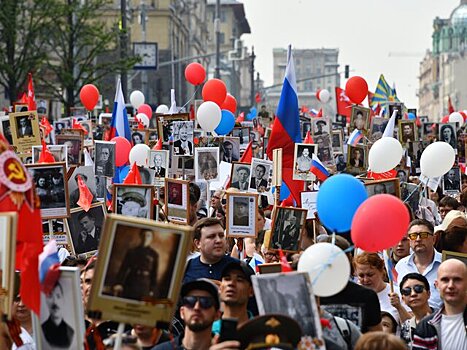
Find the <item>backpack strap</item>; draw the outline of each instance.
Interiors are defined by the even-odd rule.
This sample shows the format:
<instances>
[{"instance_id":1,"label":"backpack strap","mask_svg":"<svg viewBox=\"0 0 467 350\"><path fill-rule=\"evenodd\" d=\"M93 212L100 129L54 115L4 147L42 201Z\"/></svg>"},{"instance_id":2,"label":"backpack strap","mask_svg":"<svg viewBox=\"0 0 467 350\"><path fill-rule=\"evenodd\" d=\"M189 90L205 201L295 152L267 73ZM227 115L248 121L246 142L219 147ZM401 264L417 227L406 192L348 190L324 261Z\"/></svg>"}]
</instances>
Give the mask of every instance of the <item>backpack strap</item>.
<instances>
[{"instance_id":1,"label":"backpack strap","mask_svg":"<svg viewBox=\"0 0 467 350\"><path fill-rule=\"evenodd\" d=\"M345 342L347 346L347 349L350 350L352 349L351 336L351 329L349 325L348 320L340 317L335 317L333 316L335 322L337 326L337 328L340 334Z\"/></svg>"}]
</instances>

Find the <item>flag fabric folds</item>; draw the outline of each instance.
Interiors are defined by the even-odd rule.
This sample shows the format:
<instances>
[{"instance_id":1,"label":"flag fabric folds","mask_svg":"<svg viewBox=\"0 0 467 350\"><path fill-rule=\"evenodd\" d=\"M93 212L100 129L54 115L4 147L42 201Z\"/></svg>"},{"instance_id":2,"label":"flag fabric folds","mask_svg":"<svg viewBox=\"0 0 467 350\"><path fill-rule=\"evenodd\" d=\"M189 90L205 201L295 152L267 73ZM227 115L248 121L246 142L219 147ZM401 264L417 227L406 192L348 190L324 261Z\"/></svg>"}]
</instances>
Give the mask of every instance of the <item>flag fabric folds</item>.
<instances>
[{"instance_id":1,"label":"flag fabric folds","mask_svg":"<svg viewBox=\"0 0 467 350\"><path fill-rule=\"evenodd\" d=\"M83 125L78 122L77 119L73 118L72 121L72 129L82 130L86 136L88 133L88 132L83 126Z\"/></svg>"},{"instance_id":2,"label":"flag fabric folds","mask_svg":"<svg viewBox=\"0 0 467 350\"><path fill-rule=\"evenodd\" d=\"M336 102L337 114L341 115L346 117L348 122L350 122L351 112L351 108L352 104L350 100L343 89L342 89L338 87L335 88Z\"/></svg>"},{"instance_id":3,"label":"flag fabric folds","mask_svg":"<svg viewBox=\"0 0 467 350\"><path fill-rule=\"evenodd\" d=\"M450 96L449 95L448 102L448 113L450 114L455 112L455 110L452 103Z\"/></svg>"},{"instance_id":4,"label":"flag fabric folds","mask_svg":"<svg viewBox=\"0 0 467 350\"><path fill-rule=\"evenodd\" d=\"M59 266L60 268L60 259L59 259L57 246L55 240L51 240L48 244L44 246L43 252L39 256L39 278L41 286L41 290L47 295L52 291L56 284L60 275Z\"/></svg>"},{"instance_id":5,"label":"flag fabric folds","mask_svg":"<svg viewBox=\"0 0 467 350\"><path fill-rule=\"evenodd\" d=\"M373 108L377 103L386 110L388 110L387 106L389 102L398 101L397 97L395 93L395 89L393 90L387 82L383 74L381 74L376 88L375 92L371 101L371 107Z\"/></svg>"},{"instance_id":6,"label":"flag fabric folds","mask_svg":"<svg viewBox=\"0 0 467 350\"><path fill-rule=\"evenodd\" d=\"M48 119L46 116L43 116L41 120L40 125L44 128L45 132L45 136L49 135L53 128Z\"/></svg>"},{"instance_id":7,"label":"flag fabric folds","mask_svg":"<svg viewBox=\"0 0 467 350\"><path fill-rule=\"evenodd\" d=\"M309 144L313 144L313 140L311 136L310 131L307 131L307 133L305 139L304 138L303 143Z\"/></svg>"},{"instance_id":8,"label":"flag fabric folds","mask_svg":"<svg viewBox=\"0 0 467 350\"><path fill-rule=\"evenodd\" d=\"M121 82L119 78L117 86L113 109L112 113L112 117L110 125L110 132L107 134L106 141L110 141L113 137L120 136L124 137L131 143L132 141L131 136L131 132L130 128L122 90L121 86Z\"/></svg>"},{"instance_id":9,"label":"flag fabric folds","mask_svg":"<svg viewBox=\"0 0 467 350\"><path fill-rule=\"evenodd\" d=\"M348 138L347 144L352 146L356 146L363 137L363 133L358 129L354 129L352 133L349 136L349 140Z\"/></svg>"},{"instance_id":10,"label":"flag fabric folds","mask_svg":"<svg viewBox=\"0 0 467 350\"><path fill-rule=\"evenodd\" d=\"M38 163L55 163L55 159L54 157L48 148L47 145L43 139L42 142L42 150L39 156Z\"/></svg>"},{"instance_id":11,"label":"flag fabric folds","mask_svg":"<svg viewBox=\"0 0 467 350\"><path fill-rule=\"evenodd\" d=\"M137 165L136 162L134 162L128 174L125 178L123 182L125 184L142 184L142 181L140 173Z\"/></svg>"},{"instance_id":12,"label":"flag fabric folds","mask_svg":"<svg viewBox=\"0 0 467 350\"><path fill-rule=\"evenodd\" d=\"M321 182L325 181L329 176L330 175L326 168L325 167L319 159L317 155L313 153L312 156L312 162L310 170Z\"/></svg>"},{"instance_id":13,"label":"flag fabric folds","mask_svg":"<svg viewBox=\"0 0 467 350\"><path fill-rule=\"evenodd\" d=\"M32 111L37 109L35 98L35 97L32 74L30 73L28 73L28 93L27 98L28 110Z\"/></svg>"},{"instance_id":14,"label":"flag fabric folds","mask_svg":"<svg viewBox=\"0 0 467 350\"><path fill-rule=\"evenodd\" d=\"M279 249L280 262L281 266L281 272L285 273L286 272L292 272L293 270L286 257L282 249Z\"/></svg>"},{"instance_id":15,"label":"flag fabric folds","mask_svg":"<svg viewBox=\"0 0 467 350\"><path fill-rule=\"evenodd\" d=\"M240 160L240 162L244 163L248 163L251 164L252 160L252 147L253 141L250 141L242 156Z\"/></svg>"},{"instance_id":16,"label":"flag fabric folds","mask_svg":"<svg viewBox=\"0 0 467 350\"><path fill-rule=\"evenodd\" d=\"M77 175L79 194L80 194L79 199L77 203L85 212L89 211L92 202L93 196L91 192L81 177L81 175Z\"/></svg>"}]
</instances>

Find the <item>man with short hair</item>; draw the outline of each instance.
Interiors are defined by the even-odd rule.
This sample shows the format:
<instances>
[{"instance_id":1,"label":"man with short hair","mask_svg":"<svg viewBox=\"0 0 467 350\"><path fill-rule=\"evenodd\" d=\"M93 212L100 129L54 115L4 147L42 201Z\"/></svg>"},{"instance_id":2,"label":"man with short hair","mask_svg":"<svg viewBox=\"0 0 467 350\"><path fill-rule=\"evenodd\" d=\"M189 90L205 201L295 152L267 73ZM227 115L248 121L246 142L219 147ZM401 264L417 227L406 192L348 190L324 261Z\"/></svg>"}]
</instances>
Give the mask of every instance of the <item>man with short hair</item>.
<instances>
[{"instance_id":1,"label":"man with short hair","mask_svg":"<svg viewBox=\"0 0 467 350\"><path fill-rule=\"evenodd\" d=\"M220 160L230 163L232 163L232 161L238 161L239 159L238 157L233 154L233 143L229 140L227 140L223 142L222 147L223 152L222 159Z\"/></svg>"},{"instance_id":2,"label":"man with short hair","mask_svg":"<svg viewBox=\"0 0 467 350\"><path fill-rule=\"evenodd\" d=\"M467 284L467 266L462 261L455 259L448 259L439 266L435 286L439 292L444 303L444 306L430 316L426 317L419 322L415 331L413 342L413 350L429 349L436 350L438 349L453 350L467 349L467 336L466 332L467 328L467 300L466 296Z\"/></svg>"},{"instance_id":3,"label":"man with short hair","mask_svg":"<svg viewBox=\"0 0 467 350\"><path fill-rule=\"evenodd\" d=\"M315 122L316 130L314 133L314 135L328 135L327 131L323 130L327 123L323 120L319 120Z\"/></svg>"},{"instance_id":4,"label":"man with short hair","mask_svg":"<svg viewBox=\"0 0 467 350\"><path fill-rule=\"evenodd\" d=\"M220 281L222 276L222 272L225 266L229 263L237 260L225 254L227 246L224 229L220 220L216 218L205 218L196 222L193 228L194 232L193 237L193 242L200 254L198 257L189 260L186 268L183 282L185 283L200 278L208 278L214 280Z\"/></svg>"},{"instance_id":5,"label":"man with short hair","mask_svg":"<svg viewBox=\"0 0 467 350\"><path fill-rule=\"evenodd\" d=\"M251 177L250 188L252 189L256 189L257 191L264 190L266 189L268 184L267 182L268 181L263 178L266 172L266 167L262 164L257 164L255 168L255 177Z\"/></svg>"},{"instance_id":6,"label":"man with short hair","mask_svg":"<svg viewBox=\"0 0 467 350\"><path fill-rule=\"evenodd\" d=\"M79 233L77 239L76 237L75 252L78 254L84 253L96 250L98 249L101 234L100 229L101 228L96 226L95 219L94 215L90 211L86 212L84 211L78 215L78 222L80 229Z\"/></svg>"},{"instance_id":7,"label":"man with short hair","mask_svg":"<svg viewBox=\"0 0 467 350\"><path fill-rule=\"evenodd\" d=\"M435 288L434 283L436 278L436 274L442 260L442 255L434 249L435 238L433 225L428 221L424 219L415 219L410 223L407 235L410 239L410 243L413 253L399 261L395 267L398 275L397 280L401 281L404 276L409 273L416 272L421 274L426 277L430 285L431 295L429 301L430 306L435 309L442 307L442 302L440 298L439 291Z\"/></svg>"},{"instance_id":8,"label":"man with short hair","mask_svg":"<svg viewBox=\"0 0 467 350\"><path fill-rule=\"evenodd\" d=\"M403 258L409 255L410 253L410 243L409 239L406 234L392 249L391 258L394 267L402 258Z\"/></svg>"},{"instance_id":9,"label":"man with short hair","mask_svg":"<svg viewBox=\"0 0 467 350\"><path fill-rule=\"evenodd\" d=\"M147 216L146 201L143 195L138 192L130 191L131 192L126 192L122 195L120 203L121 203L121 209L119 213L117 209L117 214L134 217L146 218Z\"/></svg>"},{"instance_id":10,"label":"man with short hair","mask_svg":"<svg viewBox=\"0 0 467 350\"><path fill-rule=\"evenodd\" d=\"M221 200L224 194L222 190L216 190L210 199L210 217L216 217L218 211L221 210L222 210L222 204Z\"/></svg>"},{"instance_id":11,"label":"man with short hair","mask_svg":"<svg viewBox=\"0 0 467 350\"><path fill-rule=\"evenodd\" d=\"M112 177L114 173L112 164L110 158L111 160L111 152L112 152L110 147L104 145L98 150L99 158L99 159L96 163L95 171L95 175L99 176L103 176Z\"/></svg>"},{"instance_id":12,"label":"man with short hair","mask_svg":"<svg viewBox=\"0 0 467 350\"><path fill-rule=\"evenodd\" d=\"M250 171L249 167L245 166L240 166L236 168L237 181L231 183L230 187L239 189L240 190L248 190L248 185L249 187L248 181L250 173Z\"/></svg>"},{"instance_id":13,"label":"man with short hair","mask_svg":"<svg viewBox=\"0 0 467 350\"><path fill-rule=\"evenodd\" d=\"M184 124L180 127L179 132L179 140L175 141L173 145L173 151L175 155L192 155L193 153L193 147L192 142L188 140L188 130L187 126Z\"/></svg>"},{"instance_id":14,"label":"man with short hair","mask_svg":"<svg viewBox=\"0 0 467 350\"><path fill-rule=\"evenodd\" d=\"M456 170L454 169L450 169L443 179L444 183L444 190L447 191L459 191L461 187L460 188L460 183L458 179L456 177Z\"/></svg>"},{"instance_id":15,"label":"man with short hair","mask_svg":"<svg viewBox=\"0 0 467 350\"><path fill-rule=\"evenodd\" d=\"M460 203L454 198L449 196L445 196L440 200L439 205L439 213L443 221L446 215L446 214L452 210L456 210L460 207Z\"/></svg>"},{"instance_id":16,"label":"man with short hair","mask_svg":"<svg viewBox=\"0 0 467 350\"><path fill-rule=\"evenodd\" d=\"M312 163L312 159L310 156L310 151L308 147L304 147L301 154L297 159L297 168L299 172L306 172L306 173L310 172L311 165Z\"/></svg>"},{"instance_id":17,"label":"man with short hair","mask_svg":"<svg viewBox=\"0 0 467 350\"><path fill-rule=\"evenodd\" d=\"M162 155L158 153L156 153L154 157L155 172L155 176L158 177L165 177L166 173L166 170L164 166L163 168L163 164Z\"/></svg>"}]
</instances>

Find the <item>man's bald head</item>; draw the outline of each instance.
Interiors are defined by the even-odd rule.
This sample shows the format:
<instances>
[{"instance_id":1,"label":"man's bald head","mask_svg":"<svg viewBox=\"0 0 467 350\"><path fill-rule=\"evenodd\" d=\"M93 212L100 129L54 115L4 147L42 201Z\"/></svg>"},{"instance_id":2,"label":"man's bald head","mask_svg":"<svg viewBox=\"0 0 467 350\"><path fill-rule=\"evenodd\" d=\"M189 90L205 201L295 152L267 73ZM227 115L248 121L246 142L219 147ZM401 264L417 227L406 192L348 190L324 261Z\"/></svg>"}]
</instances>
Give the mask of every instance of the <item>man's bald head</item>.
<instances>
[{"instance_id":1,"label":"man's bald head","mask_svg":"<svg viewBox=\"0 0 467 350\"><path fill-rule=\"evenodd\" d=\"M467 279L467 268L466 264L461 261L457 259L448 259L441 263L438 269L438 279L441 275L451 271L457 271L464 274Z\"/></svg>"},{"instance_id":2,"label":"man's bald head","mask_svg":"<svg viewBox=\"0 0 467 350\"><path fill-rule=\"evenodd\" d=\"M435 282L435 286L439 291L441 297L446 305L449 305L450 307L463 309L467 303L467 267L462 261L455 259L448 259L441 264L438 269L437 278Z\"/></svg>"}]
</instances>

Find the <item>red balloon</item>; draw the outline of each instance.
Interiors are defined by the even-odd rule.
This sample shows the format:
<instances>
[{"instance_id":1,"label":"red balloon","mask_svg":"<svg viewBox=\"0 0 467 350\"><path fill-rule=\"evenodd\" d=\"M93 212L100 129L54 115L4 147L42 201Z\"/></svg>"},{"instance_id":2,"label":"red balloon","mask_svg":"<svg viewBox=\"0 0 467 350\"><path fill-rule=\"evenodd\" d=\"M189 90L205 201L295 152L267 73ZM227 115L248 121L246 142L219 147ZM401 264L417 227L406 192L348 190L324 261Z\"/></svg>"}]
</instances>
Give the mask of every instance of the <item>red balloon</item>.
<instances>
[{"instance_id":1,"label":"red balloon","mask_svg":"<svg viewBox=\"0 0 467 350\"><path fill-rule=\"evenodd\" d=\"M87 110L92 111L96 105L99 99L99 91L95 85L91 84L87 84L82 87L80 91L80 100Z\"/></svg>"},{"instance_id":2,"label":"red balloon","mask_svg":"<svg viewBox=\"0 0 467 350\"><path fill-rule=\"evenodd\" d=\"M348 96L350 100L359 105L367 96L368 92L368 85L366 81L362 77L358 76L354 76L349 79L346 84L345 91L346 95Z\"/></svg>"},{"instance_id":3,"label":"red balloon","mask_svg":"<svg viewBox=\"0 0 467 350\"><path fill-rule=\"evenodd\" d=\"M203 83L206 77L206 72L203 66L197 62L193 62L188 65L185 69L185 77L187 81L194 85L199 85Z\"/></svg>"},{"instance_id":4,"label":"red balloon","mask_svg":"<svg viewBox=\"0 0 467 350\"><path fill-rule=\"evenodd\" d=\"M152 117L152 108L147 104L143 104L137 109L137 113L142 113L146 115L149 119Z\"/></svg>"},{"instance_id":5,"label":"red balloon","mask_svg":"<svg viewBox=\"0 0 467 350\"><path fill-rule=\"evenodd\" d=\"M227 96L227 89L225 83L219 79L214 78L207 81L204 85L202 91L202 96L204 101L211 101L216 103L220 108Z\"/></svg>"},{"instance_id":6,"label":"red balloon","mask_svg":"<svg viewBox=\"0 0 467 350\"><path fill-rule=\"evenodd\" d=\"M315 95L318 101L320 101L319 92L320 94L321 89L319 89L317 90Z\"/></svg>"},{"instance_id":7,"label":"red balloon","mask_svg":"<svg viewBox=\"0 0 467 350\"><path fill-rule=\"evenodd\" d=\"M448 123L449 121L449 115L445 115L447 116L444 116L441 120L442 123Z\"/></svg>"},{"instance_id":8,"label":"red balloon","mask_svg":"<svg viewBox=\"0 0 467 350\"><path fill-rule=\"evenodd\" d=\"M237 102L235 98L235 97L228 93L221 107L221 109L228 110L235 114L237 109Z\"/></svg>"},{"instance_id":9,"label":"red balloon","mask_svg":"<svg viewBox=\"0 0 467 350\"><path fill-rule=\"evenodd\" d=\"M115 165L118 167L122 166L128 163L129 159L129 154L131 150L132 147L130 143L125 137L118 136L111 139L111 141L116 143L115 150L116 148L116 156Z\"/></svg>"},{"instance_id":10,"label":"red balloon","mask_svg":"<svg viewBox=\"0 0 467 350\"><path fill-rule=\"evenodd\" d=\"M399 242L406 234L410 219L408 210L402 201L395 196L387 194L378 194L370 197L361 204L354 215L351 228L351 237L355 246L369 252L375 252L390 248Z\"/></svg>"},{"instance_id":11,"label":"red balloon","mask_svg":"<svg viewBox=\"0 0 467 350\"><path fill-rule=\"evenodd\" d=\"M459 111L459 112L462 116L464 120L464 122L465 122L467 118L467 114L462 111Z\"/></svg>"}]
</instances>

